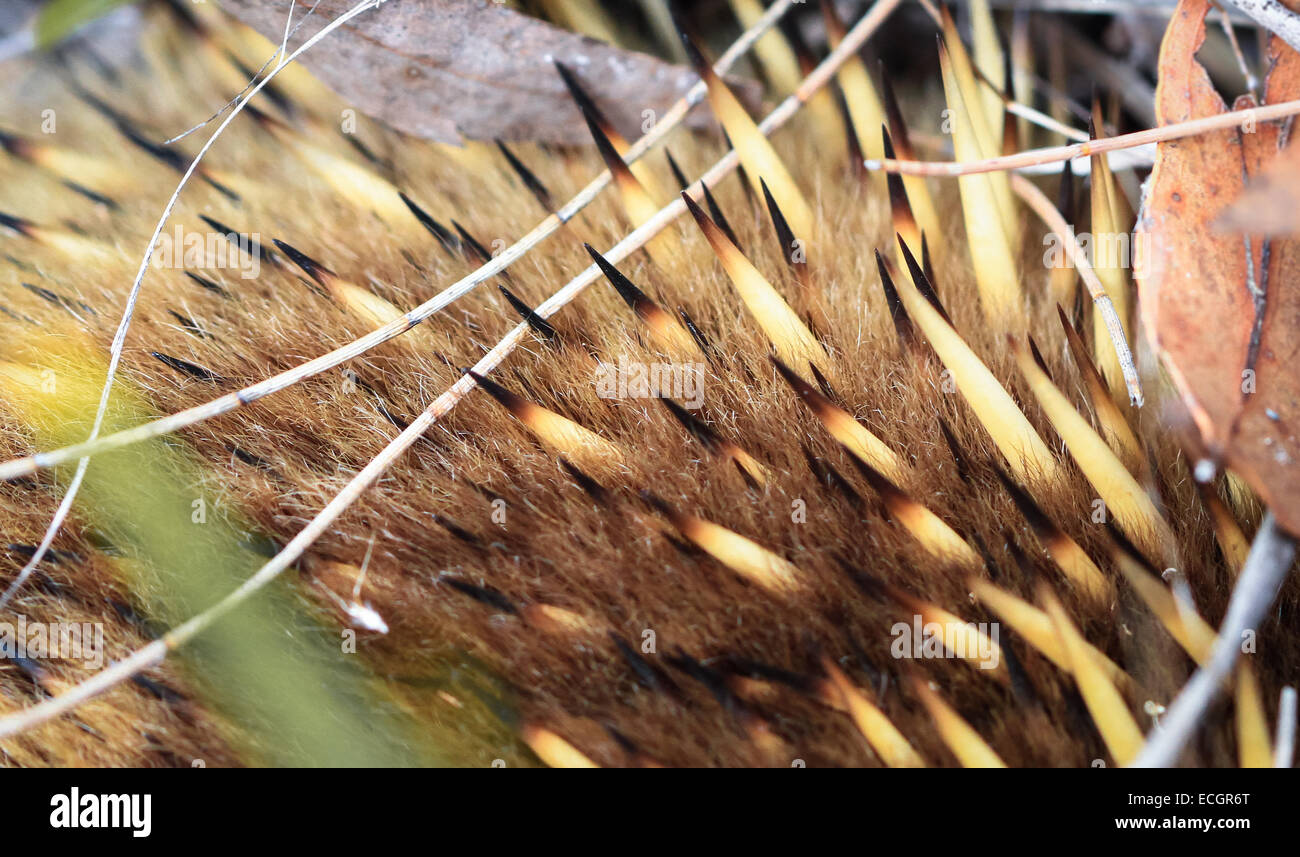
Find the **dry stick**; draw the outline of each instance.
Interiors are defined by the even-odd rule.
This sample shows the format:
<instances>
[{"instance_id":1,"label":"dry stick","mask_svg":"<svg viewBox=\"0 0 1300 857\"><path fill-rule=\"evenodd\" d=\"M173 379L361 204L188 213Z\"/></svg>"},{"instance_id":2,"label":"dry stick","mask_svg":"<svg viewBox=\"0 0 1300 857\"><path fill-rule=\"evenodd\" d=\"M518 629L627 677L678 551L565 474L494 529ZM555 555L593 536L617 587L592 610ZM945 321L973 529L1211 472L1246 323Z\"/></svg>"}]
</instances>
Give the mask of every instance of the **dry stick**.
<instances>
[{"instance_id":1,"label":"dry stick","mask_svg":"<svg viewBox=\"0 0 1300 857\"><path fill-rule=\"evenodd\" d=\"M1295 50L1300 51L1300 17L1277 0L1223 0L1227 3L1235 7L1258 24L1276 34Z\"/></svg>"},{"instance_id":2,"label":"dry stick","mask_svg":"<svg viewBox=\"0 0 1300 857\"><path fill-rule=\"evenodd\" d=\"M1133 767L1168 767L1173 765L1199 723L1203 714L1232 672L1241 649L1242 637L1247 630L1255 629L1272 603L1296 555L1296 541L1278 527L1272 511L1266 514L1256 535L1246 562L1238 579L1209 660L1197 670L1161 719L1161 724L1149 736Z\"/></svg>"},{"instance_id":3,"label":"dry stick","mask_svg":"<svg viewBox=\"0 0 1300 857\"><path fill-rule=\"evenodd\" d=\"M1102 317L1117 354L1131 402L1136 407L1141 407L1144 399L1133 357L1122 325L1111 299L1084 254L1072 229L1056 207L1040 189L1023 176L1012 174L1011 179L1012 188L1030 207L1061 239L1070 262L1076 267Z\"/></svg>"},{"instance_id":4,"label":"dry stick","mask_svg":"<svg viewBox=\"0 0 1300 857\"><path fill-rule=\"evenodd\" d=\"M502 271L571 220L610 183L610 173L605 170L559 210L542 221L510 247L413 310L362 337L321 356L219 398L149 422L93 440L0 463L0 481L22 477L46 468L161 436L229 412L347 362L414 327ZM624 156L625 161L632 163L666 136L706 94L706 85L701 81L691 88ZM721 76L796 0L779 0L720 57L714 68ZM258 88L270 81L269 75Z\"/></svg>"},{"instance_id":5,"label":"dry stick","mask_svg":"<svg viewBox=\"0 0 1300 857\"><path fill-rule=\"evenodd\" d=\"M1221 26L1228 40L1248 91L1251 96L1256 102L1260 101L1257 90L1259 83L1257 77L1245 57L1236 35L1235 28L1226 13L1221 15ZM1219 7L1222 14L1223 10L1218 0L1214 0Z\"/></svg>"},{"instance_id":6,"label":"dry stick","mask_svg":"<svg viewBox=\"0 0 1300 857\"><path fill-rule=\"evenodd\" d=\"M1297 722L1297 690L1293 687L1287 686L1282 689L1279 702L1273 765L1276 768L1291 768L1293 764Z\"/></svg>"},{"instance_id":7,"label":"dry stick","mask_svg":"<svg viewBox=\"0 0 1300 857\"><path fill-rule=\"evenodd\" d=\"M1030 106L1022 104L1009 97L1005 93L998 91L978 69L974 69L980 82L988 89L993 92L1002 100L1003 106L1007 111L1022 118L1044 129L1058 133L1067 138L1082 141L1089 140L1087 132L1066 125L1053 117Z\"/></svg>"},{"instance_id":8,"label":"dry stick","mask_svg":"<svg viewBox=\"0 0 1300 857\"><path fill-rule=\"evenodd\" d=\"M1112 171L1150 167L1153 163L1157 149L1157 144L1145 144L1108 153L1108 163ZM913 143L929 150L946 154L951 151L951 142L940 135L917 130L909 129L909 135ZM1064 161L1055 161L1031 166L1017 168L1015 172L1024 175L1058 175L1062 172ZM1090 159L1081 159L1072 164L1071 168L1076 179L1091 174ZM1080 133L1080 139L1087 138L1086 133Z\"/></svg>"},{"instance_id":9,"label":"dry stick","mask_svg":"<svg viewBox=\"0 0 1300 857\"><path fill-rule=\"evenodd\" d=\"M146 669L161 663L169 652L193 638L265 586L296 561L315 540L426 431L476 386L474 379L467 373L437 399L357 474L274 558L218 603L168 632L162 637L61 694L22 711L0 718L0 737L14 734L60 715ZM879 0L835 49L758 127L766 135L786 123L812 94L819 90L898 5L902 0ZM604 254L611 263L618 263L646 243L686 210L683 201L678 197ZM592 264L536 308L536 313L546 319L578 296L591 283L600 278L599 268ZM521 322L472 368L480 376L491 372L527 337L530 327ZM702 183L713 185L734 170L739 160L734 150L729 152L687 190L695 197L702 196Z\"/></svg>"},{"instance_id":10,"label":"dry stick","mask_svg":"<svg viewBox=\"0 0 1300 857\"><path fill-rule=\"evenodd\" d=\"M1086 132L1064 124L1049 115L1014 100L1008 99L1003 93L998 93L1003 99L1003 103L1006 110L1011 113L1027 120L1040 127L1060 134L1067 138L1082 141L1089 139Z\"/></svg>"},{"instance_id":11,"label":"dry stick","mask_svg":"<svg viewBox=\"0 0 1300 857\"><path fill-rule=\"evenodd\" d=\"M1157 143L1248 124L1276 120L1300 113L1300 99L1258 107L1245 109L1162 126L1137 132L1075 144L1029 150L1015 154L974 161L956 162L915 161L892 159L869 160L864 161L866 168L908 175L951 177L987 172L1013 170L1130 148L1150 143Z\"/></svg>"},{"instance_id":12,"label":"dry stick","mask_svg":"<svg viewBox=\"0 0 1300 857\"><path fill-rule=\"evenodd\" d=\"M1157 152L1157 144L1146 144L1136 147L1112 152L1108 154L1108 165L1113 172L1131 169L1147 168L1152 166ZM1022 175L1058 175L1063 171L1062 161L1019 168L1015 172ZM1076 178L1091 175L1091 160L1082 160L1072 165L1073 174Z\"/></svg>"},{"instance_id":13,"label":"dry stick","mask_svg":"<svg viewBox=\"0 0 1300 857\"><path fill-rule=\"evenodd\" d=\"M1175 11L1179 0L989 0L993 7L1022 9L1044 16L1050 14L1106 15L1144 15L1154 17L1169 18ZM1230 19L1240 26L1253 26L1253 22L1239 12L1220 9L1214 12L1218 16Z\"/></svg>"},{"instance_id":14,"label":"dry stick","mask_svg":"<svg viewBox=\"0 0 1300 857\"><path fill-rule=\"evenodd\" d=\"M92 444L98 437L106 415L114 381L152 252L183 190L205 155L249 100L261 90L278 71L334 29L362 12L375 7L383 0L361 0L357 4L325 27L290 56L285 57L288 40L297 27L290 30L295 3L291 3L282 43L271 59L280 56L280 62L262 82L251 81L242 100L238 100L229 116L216 128L189 165L166 204L147 247L127 298L123 313L110 347L110 358L100 398L88 437L84 444ZM0 609L7 605L45 556L65 521L82 484L89 465L89 456L81 456L76 471L35 552L0 598ZM305 15L298 27L307 19Z\"/></svg>"},{"instance_id":15,"label":"dry stick","mask_svg":"<svg viewBox=\"0 0 1300 857\"><path fill-rule=\"evenodd\" d=\"M302 19L290 29L293 13L296 7L296 0L291 0L290 7L286 21L286 30L280 46L254 73L249 83L224 105L206 119L177 135L162 141L162 145L166 146L178 142L211 123L229 109L238 105L240 100L257 82L268 67L287 51L288 39L312 16L322 0L315 0Z\"/></svg>"}]
</instances>

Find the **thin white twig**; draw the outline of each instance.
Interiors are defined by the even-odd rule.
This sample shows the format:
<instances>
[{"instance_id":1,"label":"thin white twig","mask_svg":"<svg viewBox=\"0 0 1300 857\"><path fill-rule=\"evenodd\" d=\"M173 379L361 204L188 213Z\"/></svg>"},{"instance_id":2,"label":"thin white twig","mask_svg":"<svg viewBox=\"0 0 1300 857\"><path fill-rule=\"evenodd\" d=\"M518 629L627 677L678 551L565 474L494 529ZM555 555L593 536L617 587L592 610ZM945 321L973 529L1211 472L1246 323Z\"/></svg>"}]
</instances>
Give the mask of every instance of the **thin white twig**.
<instances>
[{"instance_id":1,"label":"thin white twig","mask_svg":"<svg viewBox=\"0 0 1300 857\"><path fill-rule=\"evenodd\" d=\"M1145 168L1153 166L1157 152L1157 144L1152 143L1137 146L1133 148L1113 151L1106 155L1108 166L1112 172L1118 172L1123 170ZM1066 161L1055 162L1019 167L1014 172L1024 175L1056 175L1063 172ZM1091 171L1091 159L1081 158L1070 163L1073 174L1078 178L1089 175Z\"/></svg>"},{"instance_id":2,"label":"thin white twig","mask_svg":"<svg viewBox=\"0 0 1300 857\"><path fill-rule=\"evenodd\" d=\"M1297 722L1297 693L1295 687L1285 686L1280 695L1273 764L1275 768L1291 768L1293 764Z\"/></svg>"},{"instance_id":3,"label":"thin white twig","mask_svg":"<svg viewBox=\"0 0 1300 857\"><path fill-rule=\"evenodd\" d=\"M1252 127L1256 124L1286 118L1300 113L1300 99L1222 113L1111 137L1101 138L1081 143L1027 150L1018 153L971 161L919 161L892 159L867 159L864 163L867 169L910 175L952 177L981 173L1014 170L1138 147L1146 144L1163 142L1235 127Z\"/></svg>"},{"instance_id":4,"label":"thin white twig","mask_svg":"<svg viewBox=\"0 0 1300 857\"><path fill-rule=\"evenodd\" d=\"M265 79L255 85L207 140L185 171L168 201L147 246L126 301L123 313L110 348L110 359L97 410L86 443L93 443L98 437L106 415L113 384L152 252L184 188L207 152L242 109L281 69L329 32L361 12L378 5L385 0L363 0L330 24L286 59L283 55L285 44L280 47L281 60ZM0 598L0 609L4 608L43 559L64 523L81 486L89 463L89 456L81 456L78 461L77 470L36 551ZM291 0L290 21L296 0ZM284 39L288 40L288 21Z\"/></svg>"},{"instance_id":5,"label":"thin white twig","mask_svg":"<svg viewBox=\"0 0 1300 857\"><path fill-rule=\"evenodd\" d=\"M170 145L205 127L239 102L241 97L248 92L268 67L286 52L288 39L300 29L312 15L322 0L316 0L301 20L290 31L289 27L297 0L292 0L286 23L286 30L280 46L256 71L246 86L218 110L206 119L175 136L163 141L161 145Z\"/></svg>"},{"instance_id":6,"label":"thin white twig","mask_svg":"<svg viewBox=\"0 0 1300 857\"><path fill-rule=\"evenodd\" d=\"M1220 13L1220 23L1225 35L1228 40L1242 76L1247 90L1255 101L1259 101L1257 89L1259 84L1257 77L1245 57L1236 35L1235 28L1228 16L1219 5ZM1220 0L1211 0L1217 5Z\"/></svg>"},{"instance_id":7,"label":"thin white twig","mask_svg":"<svg viewBox=\"0 0 1300 857\"><path fill-rule=\"evenodd\" d=\"M1300 51L1300 17L1277 0L1222 0L1235 7L1258 24L1276 34L1295 50Z\"/></svg>"},{"instance_id":8,"label":"thin white twig","mask_svg":"<svg viewBox=\"0 0 1300 857\"><path fill-rule=\"evenodd\" d=\"M0 482L30 475L38 470L165 435L234 410L342 364L403 333L427 319L511 265L573 218L611 182L610 173L606 169L565 205L489 261L400 318L330 352L234 392L194 407L97 439L0 463ZM706 85L700 80L624 155L625 162L633 163L666 136L706 94ZM777 0L753 26L714 63L715 72L722 75L797 0Z\"/></svg>"},{"instance_id":9,"label":"thin white twig","mask_svg":"<svg viewBox=\"0 0 1300 857\"><path fill-rule=\"evenodd\" d=\"M5 607L34 571L36 567L43 559L50 548L70 510L88 467L90 457L83 457L78 462L77 469L36 550L11 583L0 597L0 610ZM91 439L95 436L92 432Z\"/></svg>"},{"instance_id":10,"label":"thin white twig","mask_svg":"<svg viewBox=\"0 0 1300 857\"><path fill-rule=\"evenodd\" d=\"M1163 717L1161 727L1151 732L1133 767L1168 767L1174 764L1186 743L1195 731L1204 713L1231 674L1241 650L1243 635L1249 630L1255 629L1270 607L1296 555L1296 541L1280 529L1271 510L1265 517L1256 535L1246 562L1238 578L1216 642L1209 658L1192 676Z\"/></svg>"},{"instance_id":11,"label":"thin white twig","mask_svg":"<svg viewBox=\"0 0 1300 857\"><path fill-rule=\"evenodd\" d=\"M358 573L354 586L352 594L352 600L354 603L358 602L368 569L373 552L375 542L376 534L372 533L368 546Z\"/></svg>"},{"instance_id":12,"label":"thin white twig","mask_svg":"<svg viewBox=\"0 0 1300 857\"><path fill-rule=\"evenodd\" d=\"M1132 405L1137 408L1143 406L1144 398L1140 380L1122 323L1111 299L1087 258L1072 228L1053 204L1039 188L1021 176L1012 174L1011 187L1057 235L1062 242L1069 262L1076 267L1092 298L1096 309L1101 315L1115 350Z\"/></svg>"}]
</instances>

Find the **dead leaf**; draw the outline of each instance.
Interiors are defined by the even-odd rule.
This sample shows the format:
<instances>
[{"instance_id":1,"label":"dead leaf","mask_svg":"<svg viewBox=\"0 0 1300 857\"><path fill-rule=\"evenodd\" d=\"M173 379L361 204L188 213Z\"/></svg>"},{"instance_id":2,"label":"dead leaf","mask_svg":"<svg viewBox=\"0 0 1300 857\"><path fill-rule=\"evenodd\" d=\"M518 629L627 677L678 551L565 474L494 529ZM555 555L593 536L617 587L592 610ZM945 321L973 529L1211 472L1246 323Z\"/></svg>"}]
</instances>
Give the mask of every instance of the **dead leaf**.
<instances>
[{"instance_id":1,"label":"dead leaf","mask_svg":"<svg viewBox=\"0 0 1300 857\"><path fill-rule=\"evenodd\" d=\"M1278 147L1285 142L1278 125L1269 123L1247 131L1232 129L1160 144L1137 239L1139 257L1135 272L1144 327L1183 397L1209 454L1236 470L1259 492L1287 531L1300 534L1300 375L1294 368L1300 356L1300 258L1295 241L1254 237L1247 246L1247 235L1218 231L1217 214L1241 195L1246 183L1278 160ZM1162 41L1156 99L1157 122L1165 124L1222 113L1227 109L1195 55L1204 39L1208 0L1181 0ZM1271 103L1300 97L1300 57L1274 37L1269 52L1277 59L1266 82L1265 99ZM1258 320L1252 283L1268 292L1264 312Z\"/></svg>"},{"instance_id":2,"label":"dead leaf","mask_svg":"<svg viewBox=\"0 0 1300 857\"><path fill-rule=\"evenodd\" d=\"M1215 227L1218 231L1243 233L1263 237L1300 237L1300 147L1288 146L1262 174L1250 181L1241 196L1224 210L1215 222Z\"/></svg>"},{"instance_id":3,"label":"dead leaf","mask_svg":"<svg viewBox=\"0 0 1300 857\"><path fill-rule=\"evenodd\" d=\"M554 66L553 59L565 61L619 129L635 140L649 110L660 116L698 80L692 70L562 30L488 0L394 0L356 17L303 55L299 61L348 102L400 131L442 142L459 143L462 135L474 139L532 140L556 143L591 143L585 125ZM272 0L223 0L223 7L278 45L283 37L289 3ZM290 43L291 50L355 4L355 0L323 0ZM294 21L302 20L307 5L299 2ZM751 85L747 95L754 104L756 91Z\"/></svg>"}]
</instances>

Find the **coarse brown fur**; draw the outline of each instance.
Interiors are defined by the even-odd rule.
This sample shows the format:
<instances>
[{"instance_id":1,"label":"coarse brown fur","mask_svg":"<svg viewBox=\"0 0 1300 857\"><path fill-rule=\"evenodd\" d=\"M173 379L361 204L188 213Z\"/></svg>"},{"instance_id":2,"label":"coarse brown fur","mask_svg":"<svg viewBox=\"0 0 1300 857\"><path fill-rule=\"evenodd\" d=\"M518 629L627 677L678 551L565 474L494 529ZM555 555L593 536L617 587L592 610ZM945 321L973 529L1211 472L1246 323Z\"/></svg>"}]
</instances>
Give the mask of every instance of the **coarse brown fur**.
<instances>
[{"instance_id":1,"label":"coarse brown fur","mask_svg":"<svg viewBox=\"0 0 1300 857\"><path fill-rule=\"evenodd\" d=\"M373 542L362 596L390 626L387 635L360 631L359 656L390 698L454 764L536 764L518 728L539 723L600 764L877 766L881 762L848 718L818 695L825 655L875 701L930 765L956 763L906 678L925 678L1009 765L1085 766L1108 755L1069 677L1004 627L1002 641L1020 667L1004 682L953 659L901 661L890 657L890 628L913 612L855 582L849 567L978 623L998 620L971 595L966 571L937 562L884 511L877 494L768 361L769 347L689 216L668 227L683 248L662 267L640 252L616 266L664 309L684 308L713 348L697 417L762 462L771 478L754 488L730 459L710 453L658 400L596 396L592 360L670 361L604 278L552 319L559 342L531 337L490 379L597 432L624 452L622 465L582 471L606 490L602 503L486 391L473 391L347 511L292 572L294 590L328 628L350 627L329 591L345 600ZM933 356L899 347L871 251L893 252L888 206L875 184L858 178L802 115L773 138L821 221L806 250L813 290L823 296L836 399L915 467L904 488L986 553L985 577L1031 603L1046 580L1086 637L1136 679L1126 701L1144 731L1152 727L1144 703L1168 703L1195 666L1114 570L1108 530L1091 519L1094 493L1037 407L1002 336L980 314L954 187L937 184L951 254L937 269L937 289L957 328L1005 385L1066 468L1067 478L1035 499L1117 581L1118 598L1102 605L1079 596L1051 562L998 479L1001 456ZM520 321L492 280L427 322L418 352L399 339L255 404L184 430L174 438L202 462L196 494L283 546L411 419ZM111 262L95 265L16 234L2 239L1 360L14 360L43 333L84 332L105 355L143 246L177 174L127 142L113 125L60 83L41 96L58 114L57 145L102 157L125 180L108 208L70 190L54 175L16 157L0 157L0 210L48 225L63 224L110 248ZM322 292L295 266L264 263L256 280L217 270L196 271L223 291L206 290L180 270L150 269L118 374L156 416L178 412L315 357L372 329ZM204 163L243 180L238 205L196 179L185 192L174 220L203 231L198 215L287 244L404 310L419 305L478 264L448 252L414 220L387 224L339 193L254 120L239 118ZM4 765L229 765L259 761L255 740L205 702L181 661L173 659L55 721L0 742ZM361 122L360 139L392 167L366 162L340 133L310 133L313 142L389 178L442 224L457 221L490 250L523 235L546 214L495 148L475 144L465 156ZM143 645L160 629L140 607L147 603L75 508L47 559L6 609L32 619L103 622L111 660ZM161 139L231 95L212 86L211 56L189 52L170 15L150 9L148 64L126 70L116 86L74 62L69 73ZM1133 417L1155 464L1159 493L1197 609L1213 626L1222 618L1232 583L1168 416L1157 398ZM590 263L582 242L606 249L630 228L613 190L509 269L511 291L534 307ZM799 567L808 584L798 595L768 592L687 543L641 491L756 541ZM1057 383L1086 416L1090 414L1041 268L1040 226L1025 213L1024 281L1031 330ZM804 309L764 207L733 178L712 189L749 257L798 310ZM0 542L37 545L73 471L66 467L0 486ZM1260 636L1253 660L1271 721L1279 690L1300 668L1295 626L1300 589L1292 578ZM36 665L0 660L0 712L14 712L87 676L80 667L50 660ZM595 151L516 145L514 151L558 200L568 199L603 167ZM1203 765L1237 764L1231 702L1216 707L1186 761ZM719 137L679 130L667 145L687 176L696 177L726 151ZM13 402L0 402L0 458L24 455L43 447ZM503 607L559 606L586 619L586 629L558 631ZM917 83L904 109L922 130L939 109L934 82ZM810 684L744 680L749 661L781 668ZM16 548L0 554L0 584L7 585L28 557ZM343 104L297 104L332 130ZM206 381L155 358L153 351L205 368L218 378ZM19 132L32 103L15 100L4 129ZM472 598L452 579L501 594L497 605ZM674 186L661 150L646 159L665 187ZM940 421L952 427L969 483L951 454ZM1259 511L1235 502L1249 535ZM300 114L289 133L309 134ZM776 739L755 739L757 721Z\"/></svg>"}]
</instances>

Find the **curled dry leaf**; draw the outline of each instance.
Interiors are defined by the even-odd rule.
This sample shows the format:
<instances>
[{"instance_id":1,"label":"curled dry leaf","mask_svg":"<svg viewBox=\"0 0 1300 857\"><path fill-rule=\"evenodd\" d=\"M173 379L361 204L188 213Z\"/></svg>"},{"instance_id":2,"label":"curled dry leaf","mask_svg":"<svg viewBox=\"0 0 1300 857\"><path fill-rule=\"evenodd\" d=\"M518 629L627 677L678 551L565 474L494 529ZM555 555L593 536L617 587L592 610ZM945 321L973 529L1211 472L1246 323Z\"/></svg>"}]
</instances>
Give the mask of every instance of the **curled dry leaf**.
<instances>
[{"instance_id":1,"label":"curled dry leaf","mask_svg":"<svg viewBox=\"0 0 1300 857\"><path fill-rule=\"evenodd\" d=\"M1144 328L1170 373L1200 433L1206 453L1242 474L1270 505L1285 530L1300 534L1300 374L1295 367L1300 355L1300 250L1295 242L1221 230L1218 219L1225 206L1238 199L1250 178L1262 175L1288 145L1289 128L1269 122L1160 144L1136 241L1135 273ZM1208 0L1181 0L1166 32L1161 48L1156 107L1160 125L1213 115L1228 109L1194 56L1204 39ZM1270 104L1300 97L1300 55L1274 36L1269 45L1271 63L1264 98ZM1242 98L1235 108L1252 106Z\"/></svg>"},{"instance_id":2,"label":"curled dry leaf","mask_svg":"<svg viewBox=\"0 0 1300 857\"><path fill-rule=\"evenodd\" d=\"M474 139L532 140L556 143L591 143L586 127L553 64L555 58L568 64L618 128L635 139L650 110L660 115L698 80L692 70L559 29L488 0L391 0L348 23L299 60L333 90L371 116L403 132L442 142L460 143L462 135ZM278 45L282 39L290 0L223 0L222 6ZM323 0L291 41L290 50L355 4L356 0ZM298 2L294 21L301 20L312 3ZM753 102L755 88L746 91Z\"/></svg>"}]
</instances>

